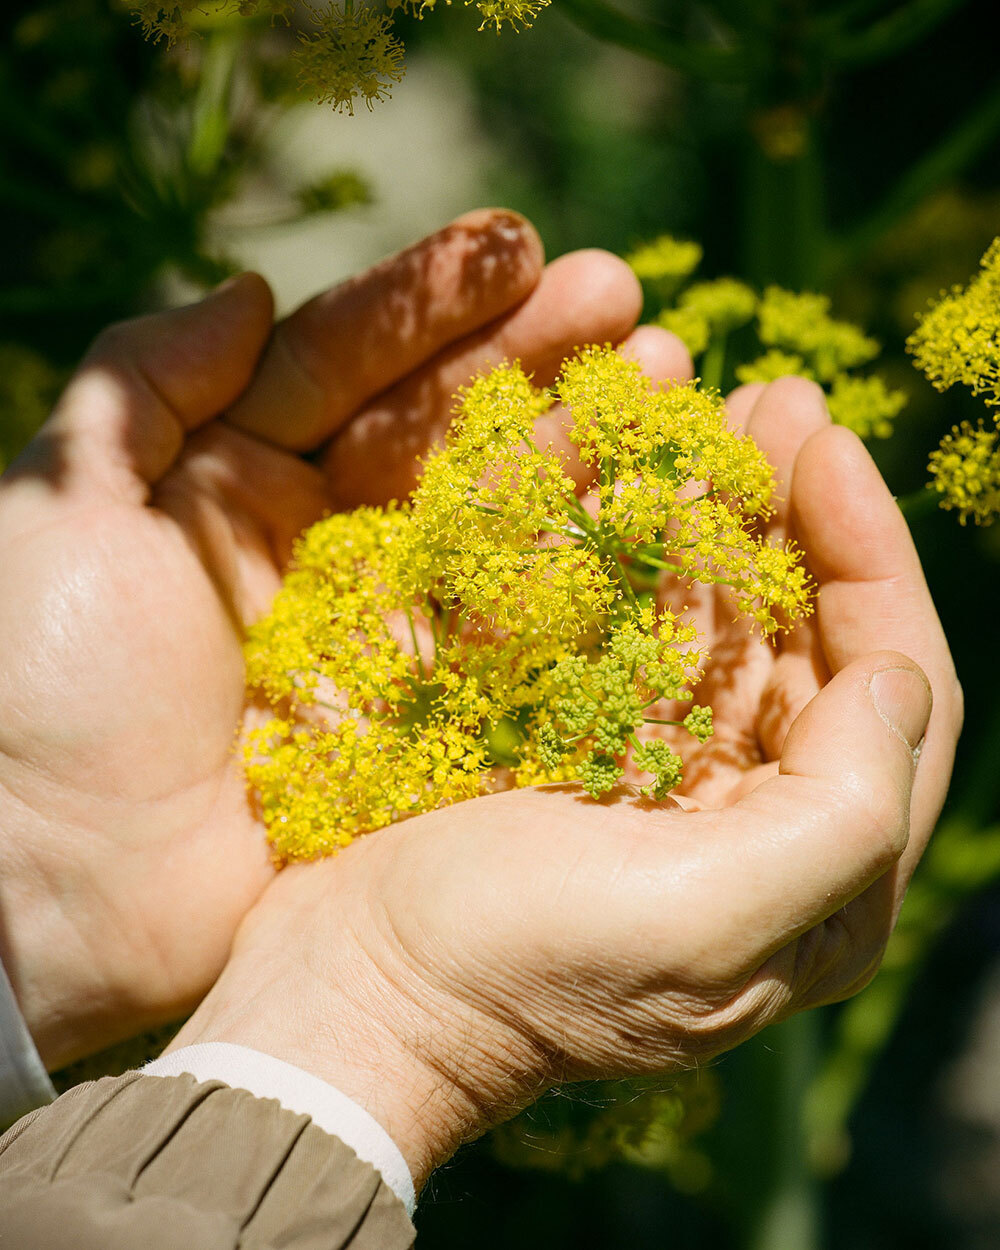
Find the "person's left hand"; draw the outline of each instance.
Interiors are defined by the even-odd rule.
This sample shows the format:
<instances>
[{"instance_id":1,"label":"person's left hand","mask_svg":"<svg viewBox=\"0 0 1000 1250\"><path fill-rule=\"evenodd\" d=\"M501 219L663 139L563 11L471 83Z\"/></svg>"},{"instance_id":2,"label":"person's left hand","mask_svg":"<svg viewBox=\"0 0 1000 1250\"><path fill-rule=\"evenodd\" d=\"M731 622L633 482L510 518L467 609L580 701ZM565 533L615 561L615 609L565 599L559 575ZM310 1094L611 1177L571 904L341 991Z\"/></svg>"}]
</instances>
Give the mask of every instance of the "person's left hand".
<instances>
[{"instance_id":1,"label":"person's left hand","mask_svg":"<svg viewBox=\"0 0 1000 1250\"><path fill-rule=\"evenodd\" d=\"M194 306L114 326L99 338L40 434L0 483L0 954L39 1049L50 1068L186 1011L206 991L226 960L234 930L273 874L262 830L249 807L234 744L244 705L241 635L271 600L296 534L331 507L401 495L413 483L414 459L448 423L454 391L480 367L517 356L545 382L576 344L626 338L639 312L639 287L623 263L604 253L577 252L542 269L541 247L532 228L515 214L486 210L464 218L363 275L312 300L273 331L271 295L262 278L245 274Z\"/></svg>"}]
</instances>

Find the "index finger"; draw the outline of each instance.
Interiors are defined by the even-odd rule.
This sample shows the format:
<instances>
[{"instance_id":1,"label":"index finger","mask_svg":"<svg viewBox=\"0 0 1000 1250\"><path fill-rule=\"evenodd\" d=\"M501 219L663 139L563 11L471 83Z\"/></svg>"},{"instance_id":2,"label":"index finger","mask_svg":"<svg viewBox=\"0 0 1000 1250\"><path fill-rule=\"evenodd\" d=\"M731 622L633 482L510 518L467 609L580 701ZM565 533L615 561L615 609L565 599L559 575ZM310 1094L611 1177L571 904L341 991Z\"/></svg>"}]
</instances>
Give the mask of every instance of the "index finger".
<instances>
[{"instance_id":1,"label":"index finger","mask_svg":"<svg viewBox=\"0 0 1000 1250\"><path fill-rule=\"evenodd\" d=\"M543 265L542 245L532 226L520 215L505 210L489 209L468 213L432 235L361 274L309 300L277 326L252 383L226 416L230 423L286 449L309 452L328 440L363 403L405 376L448 345L464 337L521 302L537 285Z\"/></svg>"}]
</instances>

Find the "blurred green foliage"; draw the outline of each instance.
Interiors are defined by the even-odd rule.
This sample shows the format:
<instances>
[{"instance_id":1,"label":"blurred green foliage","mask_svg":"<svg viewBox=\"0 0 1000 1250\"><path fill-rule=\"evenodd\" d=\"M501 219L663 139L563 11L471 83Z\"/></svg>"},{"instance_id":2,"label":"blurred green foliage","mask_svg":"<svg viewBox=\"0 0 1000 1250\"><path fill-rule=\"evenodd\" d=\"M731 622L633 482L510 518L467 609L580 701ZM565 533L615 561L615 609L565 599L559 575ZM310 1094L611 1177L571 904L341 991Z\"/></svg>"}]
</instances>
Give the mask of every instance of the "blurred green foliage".
<instances>
[{"instance_id":1,"label":"blurred green foliage","mask_svg":"<svg viewBox=\"0 0 1000 1250\"><path fill-rule=\"evenodd\" d=\"M6 369L0 388L0 465L22 445L54 396L44 379L64 375L97 332L108 323L157 304L159 285L168 277L203 289L227 277L235 268L212 235L213 214L253 178L265 182L274 176L262 164L263 139L272 123L297 96L288 60L292 33L227 13L204 18L200 35L169 50L144 41L126 7L103 0L10 0L0 15L0 217L5 235L0 275L0 350ZM274 220L293 222L313 214L339 211L370 201L370 189L354 171L335 170L303 187L270 186L284 205Z\"/></svg>"}]
</instances>

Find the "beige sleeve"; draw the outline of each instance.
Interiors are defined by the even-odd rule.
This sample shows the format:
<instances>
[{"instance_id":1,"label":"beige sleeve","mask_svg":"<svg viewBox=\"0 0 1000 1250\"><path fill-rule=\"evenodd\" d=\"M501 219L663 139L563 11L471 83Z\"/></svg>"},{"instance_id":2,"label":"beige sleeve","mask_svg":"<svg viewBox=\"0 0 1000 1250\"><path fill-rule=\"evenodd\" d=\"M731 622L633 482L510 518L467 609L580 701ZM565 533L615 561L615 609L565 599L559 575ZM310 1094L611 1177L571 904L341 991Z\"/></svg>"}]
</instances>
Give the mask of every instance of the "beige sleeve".
<instances>
[{"instance_id":1,"label":"beige sleeve","mask_svg":"<svg viewBox=\"0 0 1000 1250\"><path fill-rule=\"evenodd\" d=\"M276 1103L215 1082L198 1083L191 1076L163 1077L133 1073L76 1086L50 1105L19 1120L0 1140L0 1245L27 1250L336 1250L407 1250L416 1235L405 1209L372 1166L362 1162L344 1143Z\"/></svg>"}]
</instances>

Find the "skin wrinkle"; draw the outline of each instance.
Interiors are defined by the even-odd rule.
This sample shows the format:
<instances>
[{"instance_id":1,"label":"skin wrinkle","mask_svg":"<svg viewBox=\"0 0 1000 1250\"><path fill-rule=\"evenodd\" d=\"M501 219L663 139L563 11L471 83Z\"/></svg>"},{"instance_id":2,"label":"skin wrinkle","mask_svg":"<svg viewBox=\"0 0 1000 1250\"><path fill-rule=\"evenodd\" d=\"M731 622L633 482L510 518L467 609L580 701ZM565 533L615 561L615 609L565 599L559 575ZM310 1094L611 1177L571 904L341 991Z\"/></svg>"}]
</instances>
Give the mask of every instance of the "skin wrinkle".
<instances>
[{"instance_id":1,"label":"skin wrinkle","mask_svg":"<svg viewBox=\"0 0 1000 1250\"><path fill-rule=\"evenodd\" d=\"M512 1033L511 1039L503 1049L510 1055L518 1054L522 1057L516 1071L530 1073L531 1067L523 1058L523 1047L527 1046L527 1053L542 1057L544 1073L562 1064L557 1051L554 1065L549 1049L541 1044L540 1038L529 1024L527 1018L508 1010L500 1014L487 1008L482 994L474 991L468 981L463 978L462 996L458 1001L460 1009L472 1010L477 1018L489 1020ZM410 952L388 909L382 905L377 912L390 937L396 954L415 977L422 988L435 993L419 963ZM452 1080L458 1080L459 1086L475 1106L481 1099L483 1094L467 1088L464 1075L466 1070L465 1055L456 1057L456 1062L446 1066L457 1070L449 1073L436 1063L430 1065L438 1074ZM419 990L415 996L406 991L406 996L414 1003L422 1001L422 994ZM376 967L382 966L368 953ZM427 1057L422 1057L422 1062L427 1063Z\"/></svg>"},{"instance_id":2,"label":"skin wrinkle","mask_svg":"<svg viewBox=\"0 0 1000 1250\"><path fill-rule=\"evenodd\" d=\"M374 954L361 931L354 927L354 948L365 956L378 981L404 1000L405 1009L391 1013L393 1018L406 1022L405 1034L399 1038L390 1032L389 1040L399 1046L431 1079L432 1087L424 1090L415 1104L412 1095L420 1083L402 1078L411 1091L406 1097L409 1114L416 1124L422 1120L422 1112L443 1094L450 1103L456 1093L464 1106L454 1102L451 1113L471 1126L482 1119L489 1106L489 1075L482 1070L485 1059L489 1068L500 1068L493 1094L520 1073L519 1085L526 1085L524 1074L532 1070L512 1037L509 1045L495 1044L487 1054L477 1040L487 1031L476 1024L483 1014L471 1001L453 1000L460 1007L457 1018L449 1009L449 999L427 980L399 937L390 914L383 907L369 917L389 940L401 964L417 982L416 993L407 982L407 975L396 976ZM461 1035L464 1042L445 1063L429 1042L439 1035L446 1020L455 1038ZM361 1010L361 1017L366 1020L378 1019L384 1008L384 993L377 993L377 1009ZM325 993L329 978L318 977L318 984ZM428 1027L421 1029L415 1022L426 1019ZM504 1055L511 1061L505 1069L502 1062ZM466 1081L465 1072L478 1073ZM428 994L434 1007L428 1011ZM432 1121L428 1129L436 1131ZM338 1013L328 1013L329 1019Z\"/></svg>"},{"instance_id":3,"label":"skin wrinkle","mask_svg":"<svg viewBox=\"0 0 1000 1250\"><path fill-rule=\"evenodd\" d=\"M326 400L326 391L302 359L300 341L297 337L282 333L280 326L272 337L271 350L279 354L295 380L302 386L318 407ZM269 437L267 433L257 433L256 436L276 447L284 447L293 451L304 452L313 450L315 445L313 438L304 438L300 441L294 437L279 439L273 434ZM231 412L222 415L222 420L239 429L239 425Z\"/></svg>"}]
</instances>

